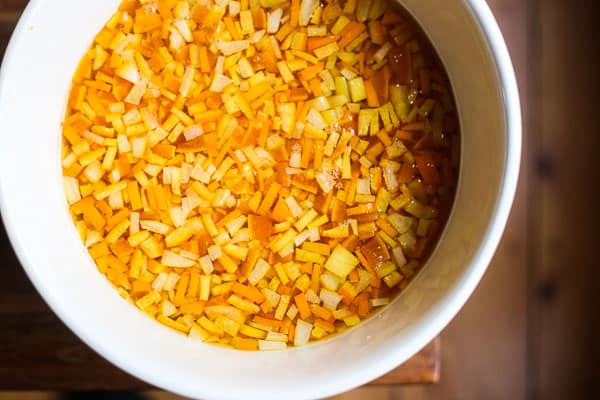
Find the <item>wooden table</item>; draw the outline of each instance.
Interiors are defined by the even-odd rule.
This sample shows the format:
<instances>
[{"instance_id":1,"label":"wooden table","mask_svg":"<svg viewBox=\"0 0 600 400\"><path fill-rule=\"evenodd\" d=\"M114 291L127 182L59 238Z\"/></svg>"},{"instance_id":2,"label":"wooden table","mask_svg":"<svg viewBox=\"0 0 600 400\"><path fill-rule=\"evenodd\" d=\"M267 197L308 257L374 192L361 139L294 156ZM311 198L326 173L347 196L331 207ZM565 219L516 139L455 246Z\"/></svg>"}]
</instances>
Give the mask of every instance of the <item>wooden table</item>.
<instances>
[{"instance_id":1,"label":"wooden table","mask_svg":"<svg viewBox=\"0 0 600 400\"><path fill-rule=\"evenodd\" d=\"M37 293L27 278L11 248L4 230L0 225L0 390L41 390L64 391L91 390L130 390L147 389L148 385L130 376L107 362L79 340L51 311ZM438 338L407 362L387 375L373 382L373 384L435 383L439 380L440 360L440 342ZM27 0L0 0L0 56L2 55L19 16L27 3Z\"/></svg>"}]
</instances>

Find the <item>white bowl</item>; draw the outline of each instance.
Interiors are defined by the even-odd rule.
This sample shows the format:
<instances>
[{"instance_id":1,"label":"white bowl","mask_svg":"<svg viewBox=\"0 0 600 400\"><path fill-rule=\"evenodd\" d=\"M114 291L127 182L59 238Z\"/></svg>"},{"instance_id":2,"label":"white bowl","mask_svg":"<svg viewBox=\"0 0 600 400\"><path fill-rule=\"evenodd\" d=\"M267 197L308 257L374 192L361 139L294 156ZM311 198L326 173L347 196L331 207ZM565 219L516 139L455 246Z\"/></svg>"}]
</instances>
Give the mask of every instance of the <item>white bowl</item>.
<instances>
[{"instance_id":1,"label":"white bowl","mask_svg":"<svg viewBox=\"0 0 600 400\"><path fill-rule=\"evenodd\" d=\"M61 181L60 128L73 72L92 39L119 4L120 0L32 0L18 25L6 53L0 77L0 210L13 246L29 278L56 314L85 342L112 363L139 378L164 389L195 398L277 399L317 398L336 394L366 383L396 367L434 338L460 309L482 277L500 239L513 200L519 168L521 138L520 111L516 81L507 49L496 23L484 0L401 0L402 4L414 15L436 47L448 71L456 96L462 128L462 155L459 185L454 209L438 247L427 264L405 291L384 311L355 328L332 339L298 349L269 353L243 352L219 348L192 341L156 323L125 302L96 269L76 233L67 209Z\"/></svg>"}]
</instances>

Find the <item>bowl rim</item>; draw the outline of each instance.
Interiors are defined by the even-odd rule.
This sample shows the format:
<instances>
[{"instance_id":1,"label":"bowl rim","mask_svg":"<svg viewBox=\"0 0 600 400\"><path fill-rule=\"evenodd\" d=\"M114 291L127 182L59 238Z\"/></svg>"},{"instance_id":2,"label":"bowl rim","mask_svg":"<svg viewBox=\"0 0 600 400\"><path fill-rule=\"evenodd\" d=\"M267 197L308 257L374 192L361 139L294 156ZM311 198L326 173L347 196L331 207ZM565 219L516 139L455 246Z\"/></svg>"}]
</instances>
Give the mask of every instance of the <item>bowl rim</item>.
<instances>
[{"instance_id":1,"label":"bowl rim","mask_svg":"<svg viewBox=\"0 0 600 400\"><path fill-rule=\"evenodd\" d=\"M507 47L499 27L487 3L483 0L463 0L479 28L489 52L503 98L502 106L504 114L506 146L501 182L492 215L489 224L478 248L465 272L451 285L447 295L434 306L422 323L426 328L415 341L413 354L435 337L454 317L470 296L480 281L490 262L501 238L510 212L516 191L521 160L522 135L521 108L516 77ZM83 334L77 323L69 318L68 313L51 302L47 287L29 266L26 246L17 239L16 230L16 223L6 205L8 194L3 188L3 177L0 173L0 217L6 229L9 240L26 274L38 292L56 315L85 343L119 368L143 380L181 394L183 387L174 387L165 380L159 380L133 363L118 355L99 343L94 337ZM10 39L0 70L0 98L7 78L6 66L13 62L13 56L18 50L20 39L28 28L30 17L36 7L45 0L31 0L21 17ZM407 352L399 349L387 357L378 359L370 368L353 377L359 379L351 384L355 386L372 380L384 374L398 365L397 360ZM347 379L319 388L308 389L305 393L317 397L326 397L348 389ZM223 393L218 393L207 388L203 395L223 397ZM194 393L182 393L189 395L198 395L197 389Z\"/></svg>"}]
</instances>

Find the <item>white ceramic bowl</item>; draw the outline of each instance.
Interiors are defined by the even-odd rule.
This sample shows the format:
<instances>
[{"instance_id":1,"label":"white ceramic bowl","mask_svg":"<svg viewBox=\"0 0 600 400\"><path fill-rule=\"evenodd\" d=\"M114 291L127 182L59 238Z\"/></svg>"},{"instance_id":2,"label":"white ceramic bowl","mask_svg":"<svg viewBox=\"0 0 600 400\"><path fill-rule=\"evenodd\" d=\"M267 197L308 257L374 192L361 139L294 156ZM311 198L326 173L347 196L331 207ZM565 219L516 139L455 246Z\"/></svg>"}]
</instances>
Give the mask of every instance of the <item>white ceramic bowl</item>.
<instances>
[{"instance_id":1,"label":"white ceramic bowl","mask_svg":"<svg viewBox=\"0 0 600 400\"><path fill-rule=\"evenodd\" d=\"M440 243L424 269L395 302L373 318L346 333L329 340L298 349L271 353L239 352L193 342L156 323L125 302L98 272L79 240L67 209L61 181L60 150L60 125L73 72L92 39L113 12L121 0L32 0L18 25L6 53L0 77L0 210L14 249L32 282L56 314L87 344L118 367L158 387L195 398L275 399L317 398L339 393L368 382L404 362L437 335L461 308L481 278L501 237L514 195L519 167L521 138L520 109L514 72L501 33L484 0L401 0L402 4L413 14L434 43L448 71L456 96L462 128L462 155L459 185L454 209Z\"/></svg>"}]
</instances>

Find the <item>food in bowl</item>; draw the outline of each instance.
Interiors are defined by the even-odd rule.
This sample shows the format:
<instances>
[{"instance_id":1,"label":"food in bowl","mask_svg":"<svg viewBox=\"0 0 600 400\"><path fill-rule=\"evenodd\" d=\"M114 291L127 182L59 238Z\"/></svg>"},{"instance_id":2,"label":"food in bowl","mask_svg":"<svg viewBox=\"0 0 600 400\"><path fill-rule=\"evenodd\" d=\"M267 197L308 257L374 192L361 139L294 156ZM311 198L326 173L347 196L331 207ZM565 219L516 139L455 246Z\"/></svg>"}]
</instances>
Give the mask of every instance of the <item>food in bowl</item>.
<instances>
[{"instance_id":1,"label":"food in bowl","mask_svg":"<svg viewBox=\"0 0 600 400\"><path fill-rule=\"evenodd\" d=\"M63 171L66 196L77 230L97 267L125 298L162 324L200 340L245 350L278 350L329 337L360 323L386 304L405 287L426 261L445 223L453 201L458 165L458 120L448 79L433 49L412 20L383 0L333 1L299 0L221 1L125 0L95 39L76 71L63 125Z\"/></svg>"}]
</instances>

